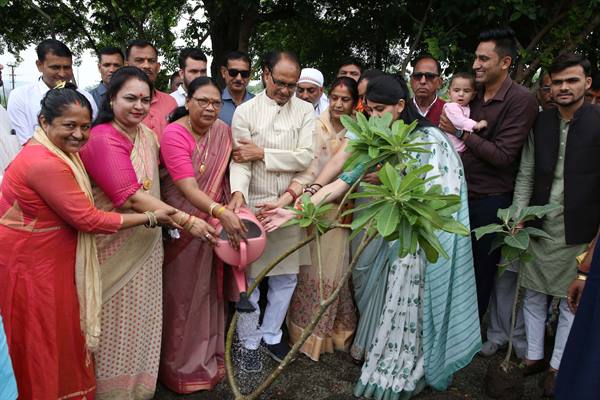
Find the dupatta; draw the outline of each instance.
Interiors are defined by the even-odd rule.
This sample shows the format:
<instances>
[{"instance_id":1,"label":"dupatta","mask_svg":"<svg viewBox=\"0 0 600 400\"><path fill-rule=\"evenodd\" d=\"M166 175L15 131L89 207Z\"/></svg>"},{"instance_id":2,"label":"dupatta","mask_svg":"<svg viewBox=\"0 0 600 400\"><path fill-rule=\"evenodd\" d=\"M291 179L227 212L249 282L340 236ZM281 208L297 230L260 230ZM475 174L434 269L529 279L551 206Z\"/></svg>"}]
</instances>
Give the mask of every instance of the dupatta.
<instances>
[{"instance_id":1,"label":"dupatta","mask_svg":"<svg viewBox=\"0 0 600 400\"><path fill-rule=\"evenodd\" d=\"M78 231L76 251L75 278L80 310L80 323L88 351L92 352L96 350L99 344L100 332L100 316L102 301L101 277L96 242L94 234ZM32 138L45 147L69 166L72 171L79 186L94 206L94 201L91 183L79 155L71 153L65 153L52 143L42 129L37 127Z\"/></svg>"}]
</instances>

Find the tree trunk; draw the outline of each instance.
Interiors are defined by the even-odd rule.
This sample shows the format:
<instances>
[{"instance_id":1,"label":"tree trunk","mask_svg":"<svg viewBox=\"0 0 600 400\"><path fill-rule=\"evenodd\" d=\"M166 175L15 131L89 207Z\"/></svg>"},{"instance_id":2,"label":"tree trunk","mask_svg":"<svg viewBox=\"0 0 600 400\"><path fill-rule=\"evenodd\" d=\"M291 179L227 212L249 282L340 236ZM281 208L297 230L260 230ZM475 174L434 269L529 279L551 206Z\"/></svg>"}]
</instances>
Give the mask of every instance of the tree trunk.
<instances>
[{"instance_id":1,"label":"tree trunk","mask_svg":"<svg viewBox=\"0 0 600 400\"><path fill-rule=\"evenodd\" d=\"M257 0L246 2L227 2L220 0L205 0L204 3L207 17L209 21L209 30L212 44L213 60L211 66L211 74L221 88L225 86L224 82L221 76L220 69L224 62L224 58L228 52L235 50L248 51L250 36L257 22L259 4Z\"/></svg>"}]
</instances>

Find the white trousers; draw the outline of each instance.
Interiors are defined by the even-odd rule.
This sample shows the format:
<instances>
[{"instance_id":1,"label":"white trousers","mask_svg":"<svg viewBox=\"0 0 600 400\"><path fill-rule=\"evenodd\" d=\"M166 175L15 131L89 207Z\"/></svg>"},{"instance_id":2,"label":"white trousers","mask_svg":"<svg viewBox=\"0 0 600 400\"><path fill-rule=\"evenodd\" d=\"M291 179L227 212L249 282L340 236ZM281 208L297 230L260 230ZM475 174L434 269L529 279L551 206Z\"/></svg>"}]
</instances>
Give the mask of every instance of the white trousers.
<instances>
[{"instance_id":1,"label":"white trousers","mask_svg":"<svg viewBox=\"0 0 600 400\"><path fill-rule=\"evenodd\" d=\"M254 306L256 310L253 314L254 324L256 328L247 333L244 333L244 337L240 337L241 342L245 348L255 350L260 346L261 339L268 344L277 344L281 342L282 332L281 327L285 319L290 302L297 283L297 274L286 274L282 275L268 276L268 290L267 297L268 301L263 318L262 324L258 326L260 311L258 303L260 296L259 286L253 291L249 298L250 303ZM254 279L248 277L248 286L253 283ZM238 329L238 334L241 334Z\"/></svg>"},{"instance_id":2,"label":"white trousers","mask_svg":"<svg viewBox=\"0 0 600 400\"><path fill-rule=\"evenodd\" d=\"M518 273L506 269L496 280L489 303L489 325L487 331L487 340L501 346L508 343L510 335L512 312L512 307L517 288ZM523 316L523 307L517 309L515 329L513 335L513 346L518 357L524 357L527 346Z\"/></svg>"},{"instance_id":3,"label":"white trousers","mask_svg":"<svg viewBox=\"0 0 600 400\"><path fill-rule=\"evenodd\" d=\"M527 358L530 360L540 360L544 358L544 346L545 324L548 308L547 299L547 295L530 289L525 289L524 305L523 309L524 313L525 328L527 337ZM559 303L559 318L556 332L554 348L550 362L550 367L554 369L558 370L569 333L574 319L574 315L569 308L566 299L561 299Z\"/></svg>"}]
</instances>

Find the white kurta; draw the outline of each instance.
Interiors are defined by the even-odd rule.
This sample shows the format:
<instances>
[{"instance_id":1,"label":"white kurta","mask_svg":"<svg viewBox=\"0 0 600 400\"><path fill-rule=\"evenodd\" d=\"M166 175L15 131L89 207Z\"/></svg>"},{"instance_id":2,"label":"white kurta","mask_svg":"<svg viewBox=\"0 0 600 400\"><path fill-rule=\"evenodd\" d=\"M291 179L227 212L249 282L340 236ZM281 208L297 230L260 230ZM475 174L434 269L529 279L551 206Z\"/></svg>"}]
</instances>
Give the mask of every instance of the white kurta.
<instances>
[{"instance_id":1,"label":"white kurta","mask_svg":"<svg viewBox=\"0 0 600 400\"><path fill-rule=\"evenodd\" d=\"M19 151L21 147L18 143L16 136L11 134L11 130L8 113L1 105L0 108L0 182L6 168Z\"/></svg>"},{"instance_id":2,"label":"white kurta","mask_svg":"<svg viewBox=\"0 0 600 400\"><path fill-rule=\"evenodd\" d=\"M238 106L233 116L232 127L234 146L240 138L250 139L258 146L264 148L264 160L245 163L231 162L230 169L231 192L241 192L250 208L255 212L257 204L276 201L286 190L293 180L306 184L305 177L302 173L310 164L314 157L314 111L312 105L293 96L285 105L280 106L263 92L254 98ZM255 277L276 257L299 241L303 236L298 226L280 228L276 232L267 235L267 246L262 257L249 268L249 277ZM268 275L298 273L299 265L309 256L306 251L293 253Z\"/></svg>"},{"instance_id":3,"label":"white kurta","mask_svg":"<svg viewBox=\"0 0 600 400\"><path fill-rule=\"evenodd\" d=\"M7 110L9 114L11 126L16 132L18 140L21 145L25 144L33 135L36 126L38 126L38 115L41 109L41 101L45 95L50 89L44 82L41 76L34 83L16 88L11 92L8 99ZM98 110L95 102L91 94L81 89L76 89L87 98L91 105L94 119L96 117Z\"/></svg>"}]
</instances>

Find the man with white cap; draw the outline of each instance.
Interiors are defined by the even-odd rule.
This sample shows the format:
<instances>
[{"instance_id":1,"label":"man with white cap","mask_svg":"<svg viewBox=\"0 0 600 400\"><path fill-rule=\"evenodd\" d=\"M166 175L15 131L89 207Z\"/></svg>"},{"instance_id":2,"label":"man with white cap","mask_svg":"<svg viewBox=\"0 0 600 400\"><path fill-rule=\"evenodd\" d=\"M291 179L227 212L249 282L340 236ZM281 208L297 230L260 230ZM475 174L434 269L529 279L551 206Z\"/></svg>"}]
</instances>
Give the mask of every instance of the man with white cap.
<instances>
[{"instance_id":1,"label":"man with white cap","mask_svg":"<svg viewBox=\"0 0 600 400\"><path fill-rule=\"evenodd\" d=\"M324 78L322 73L318 70L314 68L302 68L300 79L298 81L296 91L296 96L301 99L312 104L315 112L315 116L318 116L328 107L329 103L327 97L323 92Z\"/></svg>"}]
</instances>

